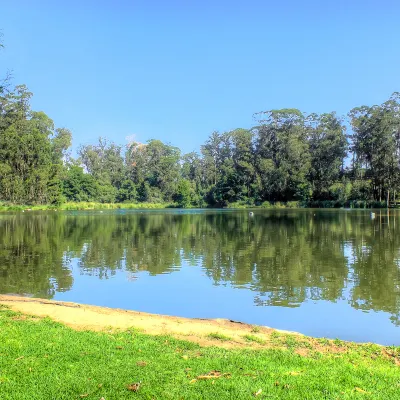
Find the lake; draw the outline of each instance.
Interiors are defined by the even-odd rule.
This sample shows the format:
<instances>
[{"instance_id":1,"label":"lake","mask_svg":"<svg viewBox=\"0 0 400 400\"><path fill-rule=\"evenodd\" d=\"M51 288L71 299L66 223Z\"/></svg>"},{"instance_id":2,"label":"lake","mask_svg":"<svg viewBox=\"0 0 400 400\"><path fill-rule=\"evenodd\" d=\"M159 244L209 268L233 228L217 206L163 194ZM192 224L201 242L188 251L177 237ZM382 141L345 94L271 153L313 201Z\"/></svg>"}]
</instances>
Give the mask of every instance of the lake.
<instances>
[{"instance_id":1,"label":"lake","mask_svg":"<svg viewBox=\"0 0 400 400\"><path fill-rule=\"evenodd\" d=\"M297 331L311 336L400 345L400 211L375 210L376 216L373 220L367 210L262 210L256 209L253 217L245 210L88 211L0 213L0 293L15 294L187 317L224 318L281 329Z\"/></svg>"}]
</instances>

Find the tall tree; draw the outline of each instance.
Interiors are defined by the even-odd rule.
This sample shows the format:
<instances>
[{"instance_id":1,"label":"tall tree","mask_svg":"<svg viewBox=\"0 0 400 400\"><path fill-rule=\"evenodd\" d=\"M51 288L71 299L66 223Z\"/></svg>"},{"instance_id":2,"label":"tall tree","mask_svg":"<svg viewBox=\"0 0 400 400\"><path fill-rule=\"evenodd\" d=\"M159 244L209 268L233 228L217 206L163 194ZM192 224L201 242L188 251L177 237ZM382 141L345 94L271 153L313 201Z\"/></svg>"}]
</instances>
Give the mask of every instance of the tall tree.
<instances>
[{"instance_id":1,"label":"tall tree","mask_svg":"<svg viewBox=\"0 0 400 400\"><path fill-rule=\"evenodd\" d=\"M82 164L87 172L92 175L99 185L99 200L102 202L114 202L116 199L117 193L121 186L124 179L125 169L124 164L124 160L122 152L122 147L103 138L99 138L98 143L94 145L84 145L79 148L78 152Z\"/></svg>"},{"instance_id":2,"label":"tall tree","mask_svg":"<svg viewBox=\"0 0 400 400\"><path fill-rule=\"evenodd\" d=\"M206 142L201 148L201 152L204 160L204 169L206 184L209 186L216 185L220 174L220 168L222 163L221 150L220 148L222 141L221 135L218 132L214 131Z\"/></svg>"},{"instance_id":3,"label":"tall tree","mask_svg":"<svg viewBox=\"0 0 400 400\"><path fill-rule=\"evenodd\" d=\"M390 192L394 193L396 189L394 185L399 183L399 133L400 131L399 94L395 92L388 101L379 106L375 106L369 107L365 106L352 109L349 114L353 130L352 140L355 157L355 168L359 169L363 167L367 170L367 177L371 177L372 187L372 191L374 198L380 201L386 197L387 206L389 206L390 198Z\"/></svg>"},{"instance_id":4,"label":"tall tree","mask_svg":"<svg viewBox=\"0 0 400 400\"><path fill-rule=\"evenodd\" d=\"M129 170L129 174L135 183L140 187L139 191L143 197L145 192L148 200L155 201L171 201L174 194L176 192L177 184L180 178L181 167L180 162L180 150L176 147L164 143L159 140L150 140L147 144L133 143L130 145L126 159Z\"/></svg>"},{"instance_id":5,"label":"tall tree","mask_svg":"<svg viewBox=\"0 0 400 400\"><path fill-rule=\"evenodd\" d=\"M23 84L0 96L0 191L2 200L18 203L58 203L62 201L61 194L61 172L62 162L59 154L54 154L52 142L52 137L55 133L53 121L43 112L35 112L30 109L30 99L32 95Z\"/></svg>"},{"instance_id":6,"label":"tall tree","mask_svg":"<svg viewBox=\"0 0 400 400\"><path fill-rule=\"evenodd\" d=\"M319 115L313 114L307 117L307 122L309 129L309 144L311 159L311 166L309 175L314 199L329 199L330 195L330 187L337 182L343 170L345 157L346 157L348 145L345 131L345 127L340 119L333 113Z\"/></svg>"},{"instance_id":7,"label":"tall tree","mask_svg":"<svg viewBox=\"0 0 400 400\"><path fill-rule=\"evenodd\" d=\"M257 141L256 147L257 169L262 186L261 193L264 200L281 200L285 201L298 200L308 200L310 193L310 187L307 177L311 165L310 158L309 145L307 139L307 130L304 116L298 109L283 109L263 112L258 114Z\"/></svg>"}]
</instances>

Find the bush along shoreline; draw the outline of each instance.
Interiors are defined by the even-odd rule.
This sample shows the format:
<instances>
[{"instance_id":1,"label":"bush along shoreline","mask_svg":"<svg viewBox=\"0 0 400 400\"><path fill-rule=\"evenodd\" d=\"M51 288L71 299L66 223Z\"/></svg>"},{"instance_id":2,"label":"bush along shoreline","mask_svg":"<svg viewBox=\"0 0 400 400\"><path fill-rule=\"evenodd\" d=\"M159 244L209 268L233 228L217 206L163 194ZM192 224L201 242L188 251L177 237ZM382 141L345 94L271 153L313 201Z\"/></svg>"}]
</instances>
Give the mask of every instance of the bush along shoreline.
<instances>
[{"instance_id":1,"label":"bush along shoreline","mask_svg":"<svg viewBox=\"0 0 400 400\"><path fill-rule=\"evenodd\" d=\"M266 201L258 205L252 204L245 201L241 202L237 202L228 204L226 208L238 209L243 208L251 208L274 209L283 209L287 208L291 209L302 208L343 208L352 209L383 208L387 208L386 202L372 201L340 201L326 200L324 201L315 201L303 202L299 201L279 202L272 202Z\"/></svg>"},{"instance_id":2,"label":"bush along shoreline","mask_svg":"<svg viewBox=\"0 0 400 400\"><path fill-rule=\"evenodd\" d=\"M0 204L0 211L47 211L45 210L54 211L75 211L98 210L107 210L130 209L161 209L176 208L176 205L167 203L108 203L86 202L70 202L58 205L26 205L10 204L4 203Z\"/></svg>"},{"instance_id":3,"label":"bush along shoreline","mask_svg":"<svg viewBox=\"0 0 400 400\"><path fill-rule=\"evenodd\" d=\"M4 203L0 203L0 212L13 211L67 211L112 210L124 209L127 210L147 210L176 209L183 208L178 203L150 203L146 202L138 203L110 203L88 202L69 202L57 205L46 204L40 205L35 204L31 205L27 205ZM304 203L299 201L281 202L272 202L266 201L260 204L256 204L245 201L239 201L230 203L223 207L212 206L204 207L198 207L192 206L184 208L189 209L214 209L218 208L235 209L277 209L322 208L338 209L342 208L351 209L360 209L387 208L386 202L370 201L348 201L344 202L338 201L330 201L312 201Z\"/></svg>"}]
</instances>

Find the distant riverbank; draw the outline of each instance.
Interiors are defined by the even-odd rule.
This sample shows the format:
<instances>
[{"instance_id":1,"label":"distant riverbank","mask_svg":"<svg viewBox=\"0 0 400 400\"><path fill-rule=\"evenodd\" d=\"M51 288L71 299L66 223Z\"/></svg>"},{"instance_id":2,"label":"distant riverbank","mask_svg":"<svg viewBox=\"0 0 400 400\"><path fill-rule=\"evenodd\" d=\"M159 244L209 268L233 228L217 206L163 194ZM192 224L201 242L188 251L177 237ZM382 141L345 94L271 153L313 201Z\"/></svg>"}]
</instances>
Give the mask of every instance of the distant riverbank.
<instances>
[{"instance_id":1,"label":"distant riverbank","mask_svg":"<svg viewBox=\"0 0 400 400\"><path fill-rule=\"evenodd\" d=\"M129 398L133 395L138 398L183 398L187 399L270 398L354 398L358 396L377 399L397 398L400 348L378 346L373 344L358 344L337 340L315 339L296 334L283 333L269 328L248 325L226 320L195 320L36 299L0 295L0 389L3 397L13 399L36 398L81 398L96 399Z\"/></svg>"},{"instance_id":2,"label":"distant riverbank","mask_svg":"<svg viewBox=\"0 0 400 400\"><path fill-rule=\"evenodd\" d=\"M82 210L104 210L127 209L163 209L180 208L176 203L151 203L147 202L135 203L110 203L88 202L70 202L58 205L28 205L5 203L0 203L0 212L5 211L42 211L51 210L55 211ZM334 201L317 201L305 203L294 201L289 202L264 202L258 205L241 202L230 203L225 206L219 208L238 209L285 209L308 208L354 208L358 209L379 208L386 208L386 202L366 201L340 202ZM212 209L214 207L202 207L206 208ZM201 207L190 207L193 208L203 208Z\"/></svg>"},{"instance_id":3,"label":"distant riverbank","mask_svg":"<svg viewBox=\"0 0 400 400\"><path fill-rule=\"evenodd\" d=\"M68 211L69 210L102 210L125 209L155 209L174 208L174 205L169 203L109 203L87 202L71 202L58 205L28 205L6 204L0 204L0 211L42 211L51 210L55 211L62 210Z\"/></svg>"}]
</instances>

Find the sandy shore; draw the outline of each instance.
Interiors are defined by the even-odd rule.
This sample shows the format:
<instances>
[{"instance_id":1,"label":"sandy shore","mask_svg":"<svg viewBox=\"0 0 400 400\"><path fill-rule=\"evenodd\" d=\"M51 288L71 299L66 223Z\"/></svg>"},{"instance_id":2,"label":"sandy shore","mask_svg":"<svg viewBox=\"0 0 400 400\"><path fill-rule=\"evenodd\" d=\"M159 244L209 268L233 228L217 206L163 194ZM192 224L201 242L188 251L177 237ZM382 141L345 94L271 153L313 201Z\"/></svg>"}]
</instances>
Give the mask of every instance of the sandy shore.
<instances>
[{"instance_id":1,"label":"sandy shore","mask_svg":"<svg viewBox=\"0 0 400 400\"><path fill-rule=\"evenodd\" d=\"M254 326L239 322L222 319L195 319L152 314L141 312L79 304L70 302L65 302L5 295L0 295L0 303L7 306L16 311L40 317L47 317L78 330L90 330L101 331L113 329L123 329L136 328L144 333L154 335L167 334L178 338L192 341L204 345L218 345L226 348L247 346L248 342L243 336L247 334L254 335L268 342L268 337L276 330L266 327L258 327L254 330ZM207 335L217 333L230 337L232 340L224 342L211 339Z\"/></svg>"}]
</instances>

